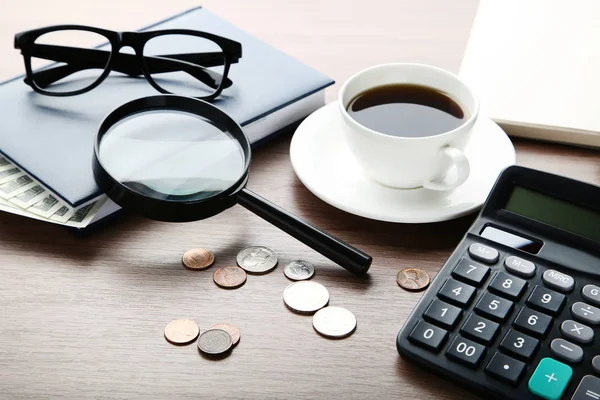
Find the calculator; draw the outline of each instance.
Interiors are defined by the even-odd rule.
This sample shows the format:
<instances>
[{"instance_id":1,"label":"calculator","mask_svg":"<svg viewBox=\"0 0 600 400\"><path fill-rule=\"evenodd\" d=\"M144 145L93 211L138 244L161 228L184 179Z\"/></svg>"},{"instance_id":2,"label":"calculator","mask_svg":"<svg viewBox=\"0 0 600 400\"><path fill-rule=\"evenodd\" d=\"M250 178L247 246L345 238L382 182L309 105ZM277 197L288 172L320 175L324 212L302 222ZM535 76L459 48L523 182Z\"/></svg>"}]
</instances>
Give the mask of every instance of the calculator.
<instances>
[{"instance_id":1,"label":"calculator","mask_svg":"<svg viewBox=\"0 0 600 400\"><path fill-rule=\"evenodd\" d=\"M502 171L479 215L456 249L446 262L410 315L397 337L397 349L401 356L484 396L497 399L600 400L600 187L519 166L513 166Z\"/></svg>"}]
</instances>

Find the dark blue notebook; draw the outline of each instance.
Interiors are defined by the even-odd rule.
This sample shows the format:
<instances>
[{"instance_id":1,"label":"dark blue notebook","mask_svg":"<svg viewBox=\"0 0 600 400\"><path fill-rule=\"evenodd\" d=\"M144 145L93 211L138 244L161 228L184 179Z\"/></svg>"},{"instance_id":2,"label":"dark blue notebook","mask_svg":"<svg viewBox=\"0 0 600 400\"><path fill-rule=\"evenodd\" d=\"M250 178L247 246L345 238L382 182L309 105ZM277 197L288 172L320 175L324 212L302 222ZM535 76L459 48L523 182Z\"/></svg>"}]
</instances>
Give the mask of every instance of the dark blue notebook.
<instances>
[{"instance_id":1,"label":"dark blue notebook","mask_svg":"<svg viewBox=\"0 0 600 400\"><path fill-rule=\"evenodd\" d=\"M124 78L119 73L114 73L95 89L82 95L67 97L51 97L38 94L22 82L22 76L0 84L0 151L22 168L74 207L101 195L92 175L93 140L100 122L114 108L132 99L159 94L143 79ZM242 43L243 55L239 62L232 65L229 77L234 83L213 103L224 110L243 126L251 141L255 142L304 117L324 103L323 89L334 83L331 79L250 35L202 8L195 8L148 27L142 30L177 29L193 29L213 33Z\"/></svg>"}]
</instances>

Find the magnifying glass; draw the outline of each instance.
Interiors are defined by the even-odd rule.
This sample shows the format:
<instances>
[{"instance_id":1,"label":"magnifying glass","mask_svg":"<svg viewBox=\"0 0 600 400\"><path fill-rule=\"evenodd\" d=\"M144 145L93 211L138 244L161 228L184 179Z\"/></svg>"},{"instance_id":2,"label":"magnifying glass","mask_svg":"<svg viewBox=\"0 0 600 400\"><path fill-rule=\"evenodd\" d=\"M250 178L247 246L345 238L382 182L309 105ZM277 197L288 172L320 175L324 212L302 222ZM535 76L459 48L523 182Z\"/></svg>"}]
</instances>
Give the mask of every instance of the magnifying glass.
<instances>
[{"instance_id":1,"label":"magnifying glass","mask_svg":"<svg viewBox=\"0 0 600 400\"><path fill-rule=\"evenodd\" d=\"M209 103L196 99L174 95L157 95L134 100L119 107L109 114L101 124L94 143L93 171L97 184L112 200L123 208L151 219L173 222L193 221L211 217L238 203L268 221L354 274L363 276L368 270L373 260L370 256L308 223L259 196L246 188L251 157L250 142L239 125L223 111Z\"/></svg>"}]
</instances>

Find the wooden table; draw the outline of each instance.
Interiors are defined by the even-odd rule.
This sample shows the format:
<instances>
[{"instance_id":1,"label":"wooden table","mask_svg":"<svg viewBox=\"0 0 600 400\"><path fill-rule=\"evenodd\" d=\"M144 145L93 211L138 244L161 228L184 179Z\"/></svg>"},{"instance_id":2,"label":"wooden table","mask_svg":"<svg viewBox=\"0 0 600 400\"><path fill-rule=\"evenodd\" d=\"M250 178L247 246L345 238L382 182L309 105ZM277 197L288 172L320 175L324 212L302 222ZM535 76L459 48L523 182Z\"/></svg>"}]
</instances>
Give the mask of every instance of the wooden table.
<instances>
[{"instance_id":1,"label":"wooden table","mask_svg":"<svg viewBox=\"0 0 600 400\"><path fill-rule=\"evenodd\" d=\"M160 223L127 216L89 237L76 237L62 228L6 214L0 216L0 399L225 398L229 399L274 398L400 398L404 399L473 398L466 391L400 359L395 348L395 336L421 294L402 291L394 280L400 267L417 266L434 275L472 222L474 214L451 222L422 225L403 225L371 221L339 211L317 199L294 176L288 157L289 137L281 138L256 153L249 188L373 255L374 261L368 279L358 279L239 206L209 220L183 224ZM334 100L341 82L358 70L380 63L405 61L429 63L457 71L477 5L474 0L391 0L349 1L206 0L203 5L244 29L334 78L339 83L327 92L328 101ZM11 2L4 0L0 8L0 77L7 78L22 73L22 58L12 47L12 35L18 31L51 24L78 23L120 30L133 29L195 5L193 1L79 1L71 0ZM358 318L358 330L349 339L334 342L314 333L310 317L292 314L282 304L282 293L288 282L282 273L282 265L293 259L307 259L319 268L315 280L329 287L332 305L348 307ZM220 289L211 281L214 269L195 273L182 267L181 256L189 248L201 246L214 250L219 266L234 264L237 251L248 245L268 245L280 254L280 267L266 276L250 276L244 287L231 291ZM203 330L220 321L240 326L243 339L230 357L216 362L200 357L195 346L175 347L163 340L163 328L172 318L193 317ZM515 139L518 163L600 184L599 152Z\"/></svg>"}]
</instances>

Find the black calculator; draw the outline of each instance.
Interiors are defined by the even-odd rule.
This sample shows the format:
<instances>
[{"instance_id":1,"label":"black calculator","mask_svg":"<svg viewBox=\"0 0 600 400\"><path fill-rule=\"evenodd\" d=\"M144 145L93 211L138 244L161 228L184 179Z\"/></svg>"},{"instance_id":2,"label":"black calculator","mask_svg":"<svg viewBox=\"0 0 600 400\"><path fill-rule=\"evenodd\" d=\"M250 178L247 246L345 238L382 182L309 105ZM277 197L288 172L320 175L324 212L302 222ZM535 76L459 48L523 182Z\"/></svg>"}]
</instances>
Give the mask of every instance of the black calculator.
<instances>
[{"instance_id":1,"label":"black calculator","mask_svg":"<svg viewBox=\"0 0 600 400\"><path fill-rule=\"evenodd\" d=\"M397 336L397 349L402 356L483 395L497 399L600 400L600 187L514 165L503 171L474 223L433 281Z\"/></svg>"}]
</instances>

